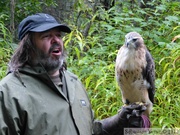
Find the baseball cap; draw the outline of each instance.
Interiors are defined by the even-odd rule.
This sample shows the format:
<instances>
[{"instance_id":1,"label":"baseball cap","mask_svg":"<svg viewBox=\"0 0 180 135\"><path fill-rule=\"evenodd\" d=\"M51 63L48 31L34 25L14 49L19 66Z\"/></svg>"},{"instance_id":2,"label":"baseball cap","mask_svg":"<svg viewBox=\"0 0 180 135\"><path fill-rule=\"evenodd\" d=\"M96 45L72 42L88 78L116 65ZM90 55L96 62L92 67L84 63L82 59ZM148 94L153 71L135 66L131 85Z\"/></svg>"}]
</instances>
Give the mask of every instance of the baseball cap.
<instances>
[{"instance_id":1,"label":"baseball cap","mask_svg":"<svg viewBox=\"0 0 180 135\"><path fill-rule=\"evenodd\" d=\"M55 18L48 14L42 13L36 13L38 14L31 15L27 17L21 21L18 27L18 39L20 40L24 39L23 38L29 31L34 32L42 32L53 28L58 27L60 31L68 33L72 32L71 31L69 27L63 24L60 24Z\"/></svg>"}]
</instances>

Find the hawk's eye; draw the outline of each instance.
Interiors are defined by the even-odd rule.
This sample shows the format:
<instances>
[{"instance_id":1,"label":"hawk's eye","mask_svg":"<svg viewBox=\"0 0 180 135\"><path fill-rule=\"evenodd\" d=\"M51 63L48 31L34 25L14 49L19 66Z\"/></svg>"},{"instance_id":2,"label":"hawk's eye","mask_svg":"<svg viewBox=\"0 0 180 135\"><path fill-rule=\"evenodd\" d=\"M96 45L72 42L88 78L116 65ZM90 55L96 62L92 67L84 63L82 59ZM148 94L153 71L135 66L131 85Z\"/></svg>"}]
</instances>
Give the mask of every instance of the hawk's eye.
<instances>
[{"instance_id":1,"label":"hawk's eye","mask_svg":"<svg viewBox=\"0 0 180 135\"><path fill-rule=\"evenodd\" d=\"M133 38L133 42L136 42L137 41L136 37L134 40Z\"/></svg>"}]
</instances>

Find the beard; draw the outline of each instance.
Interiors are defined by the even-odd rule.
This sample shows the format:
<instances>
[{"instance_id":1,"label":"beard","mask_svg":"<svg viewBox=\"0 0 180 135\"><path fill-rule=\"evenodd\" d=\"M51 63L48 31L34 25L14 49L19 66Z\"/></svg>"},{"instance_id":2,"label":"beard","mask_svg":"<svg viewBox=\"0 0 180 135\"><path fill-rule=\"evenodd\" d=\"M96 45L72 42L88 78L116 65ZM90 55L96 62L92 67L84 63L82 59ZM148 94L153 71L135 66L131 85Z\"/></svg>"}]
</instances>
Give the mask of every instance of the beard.
<instances>
[{"instance_id":1,"label":"beard","mask_svg":"<svg viewBox=\"0 0 180 135\"><path fill-rule=\"evenodd\" d=\"M44 67L47 72L55 71L56 70L60 70L58 69L62 68L64 61L65 63L66 54L65 49L64 51L61 47L62 55L61 53L60 57L56 58L52 58L50 55L50 54L55 47L60 45L55 44L53 45L52 45L48 52L49 53L46 53L38 48L36 48L37 58L35 61L37 61L34 63L39 63Z\"/></svg>"}]
</instances>

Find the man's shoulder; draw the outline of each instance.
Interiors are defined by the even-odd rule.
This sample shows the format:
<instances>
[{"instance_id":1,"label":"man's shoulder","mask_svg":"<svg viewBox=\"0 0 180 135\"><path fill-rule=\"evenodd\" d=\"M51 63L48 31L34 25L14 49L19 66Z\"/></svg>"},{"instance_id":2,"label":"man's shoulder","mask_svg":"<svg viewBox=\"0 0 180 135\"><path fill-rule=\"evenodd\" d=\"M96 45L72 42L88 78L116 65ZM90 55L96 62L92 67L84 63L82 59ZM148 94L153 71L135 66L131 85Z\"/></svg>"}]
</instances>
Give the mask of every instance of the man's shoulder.
<instances>
[{"instance_id":1,"label":"man's shoulder","mask_svg":"<svg viewBox=\"0 0 180 135\"><path fill-rule=\"evenodd\" d=\"M16 76L15 78L14 73L10 73L8 74L3 78L2 79L1 81L0 79L0 85L2 85L6 83L10 83L16 79Z\"/></svg>"},{"instance_id":2,"label":"man's shoulder","mask_svg":"<svg viewBox=\"0 0 180 135\"><path fill-rule=\"evenodd\" d=\"M22 86L22 85L18 79L14 74L15 73L11 73L7 75L0 81L0 91L3 91L5 93L20 90L20 89Z\"/></svg>"},{"instance_id":3,"label":"man's shoulder","mask_svg":"<svg viewBox=\"0 0 180 135\"><path fill-rule=\"evenodd\" d=\"M71 77L76 80L78 79L78 76L71 72L72 71L67 70L63 73L65 73L65 76L67 76Z\"/></svg>"}]
</instances>

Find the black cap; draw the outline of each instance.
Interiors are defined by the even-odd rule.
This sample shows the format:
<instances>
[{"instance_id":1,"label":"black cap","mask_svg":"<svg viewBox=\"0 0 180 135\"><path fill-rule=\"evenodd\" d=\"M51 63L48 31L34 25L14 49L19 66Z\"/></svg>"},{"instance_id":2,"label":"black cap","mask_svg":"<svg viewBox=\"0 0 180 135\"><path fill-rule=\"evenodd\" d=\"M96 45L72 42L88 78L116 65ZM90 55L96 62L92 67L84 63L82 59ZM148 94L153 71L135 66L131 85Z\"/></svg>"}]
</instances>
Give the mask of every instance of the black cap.
<instances>
[{"instance_id":1,"label":"black cap","mask_svg":"<svg viewBox=\"0 0 180 135\"><path fill-rule=\"evenodd\" d=\"M70 33L71 31L69 27L63 24L58 23L55 18L48 14L42 13L39 13L29 16L21 21L18 28L18 39L21 40L22 40L25 35L30 31L35 32L41 32L57 27L63 32Z\"/></svg>"}]
</instances>

